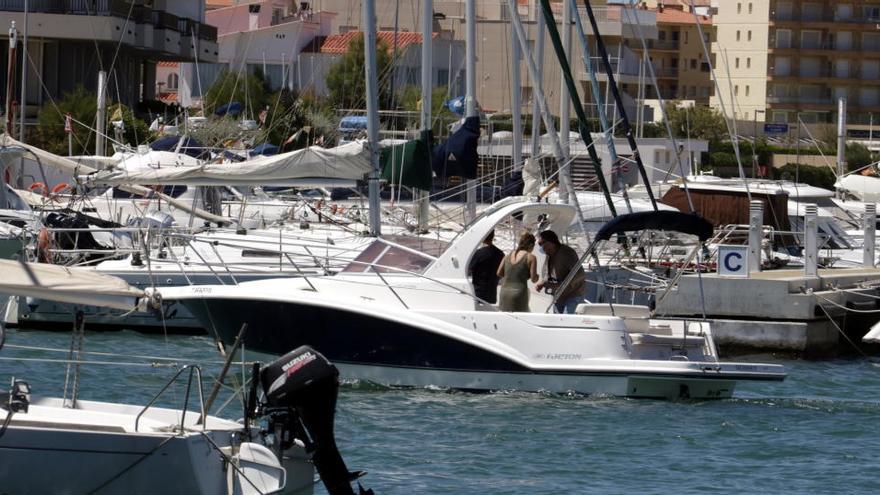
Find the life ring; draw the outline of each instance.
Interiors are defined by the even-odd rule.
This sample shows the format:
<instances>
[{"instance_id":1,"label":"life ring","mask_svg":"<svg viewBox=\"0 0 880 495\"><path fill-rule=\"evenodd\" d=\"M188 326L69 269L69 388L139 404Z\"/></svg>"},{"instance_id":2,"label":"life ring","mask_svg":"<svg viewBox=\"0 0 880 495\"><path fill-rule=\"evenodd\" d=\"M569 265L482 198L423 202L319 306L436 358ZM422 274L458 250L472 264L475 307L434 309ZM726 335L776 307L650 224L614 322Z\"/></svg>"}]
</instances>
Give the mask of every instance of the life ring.
<instances>
[{"instance_id":1,"label":"life ring","mask_svg":"<svg viewBox=\"0 0 880 495\"><path fill-rule=\"evenodd\" d=\"M66 190L71 189L70 185L66 183L59 183L51 189L51 195L57 195L63 191Z\"/></svg>"},{"instance_id":2,"label":"life ring","mask_svg":"<svg viewBox=\"0 0 880 495\"><path fill-rule=\"evenodd\" d=\"M38 233L36 249L36 257L38 262L45 263L51 263L52 236L48 229L42 228Z\"/></svg>"},{"instance_id":3,"label":"life ring","mask_svg":"<svg viewBox=\"0 0 880 495\"><path fill-rule=\"evenodd\" d=\"M38 190L38 189L42 191L42 193L44 196L48 195L48 191L45 184L41 182L34 182L34 183L30 185L28 189L32 192L34 192Z\"/></svg>"}]
</instances>

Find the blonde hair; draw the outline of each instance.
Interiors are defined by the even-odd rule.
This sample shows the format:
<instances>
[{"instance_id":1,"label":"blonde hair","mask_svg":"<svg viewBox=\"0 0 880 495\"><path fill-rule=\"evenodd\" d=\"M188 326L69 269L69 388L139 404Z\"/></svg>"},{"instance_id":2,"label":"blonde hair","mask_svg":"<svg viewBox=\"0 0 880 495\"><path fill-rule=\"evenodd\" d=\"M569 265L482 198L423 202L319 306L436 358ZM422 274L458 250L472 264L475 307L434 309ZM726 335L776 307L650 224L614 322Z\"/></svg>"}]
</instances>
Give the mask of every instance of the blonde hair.
<instances>
[{"instance_id":1,"label":"blonde hair","mask_svg":"<svg viewBox=\"0 0 880 495\"><path fill-rule=\"evenodd\" d=\"M526 231L520 235L516 249L516 251L523 250L527 251L531 251L534 247L536 240L535 236Z\"/></svg>"}]
</instances>

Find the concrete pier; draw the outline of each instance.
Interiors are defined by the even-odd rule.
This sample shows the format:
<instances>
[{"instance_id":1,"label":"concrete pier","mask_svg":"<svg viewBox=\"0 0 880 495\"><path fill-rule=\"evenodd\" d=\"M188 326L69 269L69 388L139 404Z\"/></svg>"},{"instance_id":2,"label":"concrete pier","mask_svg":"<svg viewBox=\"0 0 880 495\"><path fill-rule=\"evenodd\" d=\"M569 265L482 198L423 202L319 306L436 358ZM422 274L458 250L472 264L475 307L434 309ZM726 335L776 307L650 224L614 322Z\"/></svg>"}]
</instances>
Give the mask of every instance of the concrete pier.
<instances>
[{"instance_id":1,"label":"concrete pier","mask_svg":"<svg viewBox=\"0 0 880 495\"><path fill-rule=\"evenodd\" d=\"M800 352L811 354L829 354L843 340L828 316L842 321L848 307L862 310L878 308L880 268L854 268L849 269L819 269L815 277L805 275L802 270L780 270L751 273L748 278L723 277L716 274L702 274L702 279L707 317L715 322L713 326L717 344L723 349L725 345L764 351ZM657 316L702 316L700 277L689 275L681 278L679 285L662 299L658 293ZM856 341L868 328L853 328L841 327ZM866 318L852 318L862 321Z\"/></svg>"}]
</instances>

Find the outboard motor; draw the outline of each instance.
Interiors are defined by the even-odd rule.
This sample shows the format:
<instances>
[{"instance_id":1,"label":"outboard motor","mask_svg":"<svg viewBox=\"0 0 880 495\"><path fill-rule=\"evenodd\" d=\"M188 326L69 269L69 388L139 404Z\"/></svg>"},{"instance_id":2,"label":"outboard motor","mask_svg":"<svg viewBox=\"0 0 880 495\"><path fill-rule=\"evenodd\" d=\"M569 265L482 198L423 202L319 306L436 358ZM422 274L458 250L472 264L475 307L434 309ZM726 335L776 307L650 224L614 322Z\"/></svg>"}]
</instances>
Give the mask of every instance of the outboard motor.
<instances>
[{"instance_id":1,"label":"outboard motor","mask_svg":"<svg viewBox=\"0 0 880 495\"><path fill-rule=\"evenodd\" d=\"M270 430L278 435L282 450L291 447L295 438L303 440L308 450L313 453L313 462L330 495L354 495L351 482L364 473L358 472L349 472L338 450L334 435L334 417L339 384L337 368L322 355L310 347L303 345L261 369L260 380L267 400L262 409L263 416L269 416ZM361 488L360 493L365 494L373 492Z\"/></svg>"}]
</instances>

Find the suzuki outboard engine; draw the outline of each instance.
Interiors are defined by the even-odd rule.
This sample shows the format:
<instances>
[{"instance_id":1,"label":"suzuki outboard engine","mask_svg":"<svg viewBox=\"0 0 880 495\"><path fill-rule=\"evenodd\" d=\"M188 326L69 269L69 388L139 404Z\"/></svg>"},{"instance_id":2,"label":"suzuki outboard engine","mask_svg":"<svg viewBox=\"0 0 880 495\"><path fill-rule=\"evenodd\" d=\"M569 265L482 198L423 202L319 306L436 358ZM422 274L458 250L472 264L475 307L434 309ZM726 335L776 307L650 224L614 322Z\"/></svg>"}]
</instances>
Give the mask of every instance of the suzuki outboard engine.
<instances>
[{"instance_id":1,"label":"suzuki outboard engine","mask_svg":"<svg viewBox=\"0 0 880 495\"><path fill-rule=\"evenodd\" d=\"M313 462L330 495L354 495L351 482L362 474L349 472L337 448L334 435L334 417L339 384L337 368L322 355L310 347L302 346L264 367L259 375L266 399L262 413L270 418L270 430L279 434L281 444L284 449L291 447L295 437L303 440L307 449L312 452Z\"/></svg>"}]
</instances>

